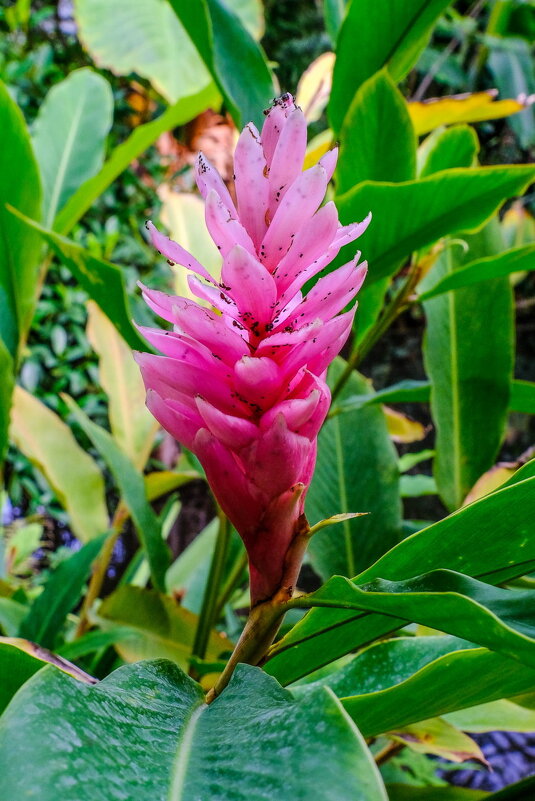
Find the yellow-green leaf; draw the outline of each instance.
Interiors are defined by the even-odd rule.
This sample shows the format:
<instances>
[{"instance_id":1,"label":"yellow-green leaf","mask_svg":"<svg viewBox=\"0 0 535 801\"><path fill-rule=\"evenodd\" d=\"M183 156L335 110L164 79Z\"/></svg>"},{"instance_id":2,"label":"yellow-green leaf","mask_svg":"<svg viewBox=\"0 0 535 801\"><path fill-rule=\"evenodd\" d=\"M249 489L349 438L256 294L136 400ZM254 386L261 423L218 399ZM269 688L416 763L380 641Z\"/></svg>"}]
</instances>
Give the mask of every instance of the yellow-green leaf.
<instances>
[{"instance_id":1,"label":"yellow-green leaf","mask_svg":"<svg viewBox=\"0 0 535 801\"><path fill-rule=\"evenodd\" d=\"M133 358L131 349L108 318L93 300L87 303L88 313L87 335L92 346L99 356L99 381L109 400L109 417L112 433L117 442L139 470L143 468L151 452L158 425L146 407L145 402L145 390L139 369Z\"/></svg>"},{"instance_id":2,"label":"yellow-green leaf","mask_svg":"<svg viewBox=\"0 0 535 801\"><path fill-rule=\"evenodd\" d=\"M483 92L471 93L434 98L419 102L412 102L408 103L409 112L417 135L426 133L442 125L449 125L462 122L475 122L498 119L509 116L523 110L526 106L526 100L512 99L497 100L497 91L492 89Z\"/></svg>"},{"instance_id":3,"label":"yellow-green leaf","mask_svg":"<svg viewBox=\"0 0 535 801\"><path fill-rule=\"evenodd\" d=\"M95 462L77 443L69 427L53 412L40 401L18 385L14 391L10 433L12 441L37 468L41 471L62 505L69 515L72 530L82 541L86 542L105 532L109 524L106 504L104 480Z\"/></svg>"}]
</instances>

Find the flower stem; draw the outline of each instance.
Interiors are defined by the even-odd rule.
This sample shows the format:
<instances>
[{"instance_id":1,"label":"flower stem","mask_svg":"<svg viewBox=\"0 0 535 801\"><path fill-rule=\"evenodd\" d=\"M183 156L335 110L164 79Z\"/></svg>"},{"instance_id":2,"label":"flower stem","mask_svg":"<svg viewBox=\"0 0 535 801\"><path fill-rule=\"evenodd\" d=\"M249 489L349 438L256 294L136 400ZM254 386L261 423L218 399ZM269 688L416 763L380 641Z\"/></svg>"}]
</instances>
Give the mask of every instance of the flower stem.
<instances>
[{"instance_id":1,"label":"flower stem","mask_svg":"<svg viewBox=\"0 0 535 801\"><path fill-rule=\"evenodd\" d=\"M231 532L227 519L223 512L219 509L219 528L209 573L207 580L192 651L192 656L202 660L205 657L210 635L218 615L218 599L229 549Z\"/></svg>"}]
</instances>

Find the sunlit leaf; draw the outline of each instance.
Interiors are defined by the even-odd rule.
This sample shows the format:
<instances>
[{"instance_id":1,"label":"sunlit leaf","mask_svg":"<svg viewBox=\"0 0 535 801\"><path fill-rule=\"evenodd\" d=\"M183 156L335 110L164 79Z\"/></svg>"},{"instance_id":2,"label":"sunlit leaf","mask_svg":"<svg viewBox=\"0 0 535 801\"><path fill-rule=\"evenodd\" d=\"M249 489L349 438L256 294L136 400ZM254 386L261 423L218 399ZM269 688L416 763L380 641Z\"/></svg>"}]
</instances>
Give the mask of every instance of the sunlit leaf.
<instances>
[{"instance_id":1,"label":"sunlit leaf","mask_svg":"<svg viewBox=\"0 0 535 801\"><path fill-rule=\"evenodd\" d=\"M301 77L298 84L295 101L302 109L308 123L317 121L321 116L329 99L332 82L332 73L336 55L332 52L324 52L310 64Z\"/></svg>"},{"instance_id":2,"label":"sunlit leaf","mask_svg":"<svg viewBox=\"0 0 535 801\"><path fill-rule=\"evenodd\" d=\"M486 91L434 98L419 102L409 102L408 106L415 130L419 136L443 125L451 125L457 123L471 123L502 118L516 113L526 108L526 101L522 99L509 99L497 100L498 91L490 89Z\"/></svg>"},{"instance_id":3,"label":"sunlit leaf","mask_svg":"<svg viewBox=\"0 0 535 801\"><path fill-rule=\"evenodd\" d=\"M12 441L42 473L61 504L67 511L73 532L83 541L90 540L106 531L109 525L103 477L96 463L77 443L69 427L53 412L40 401L18 385L14 394L10 433Z\"/></svg>"}]
</instances>

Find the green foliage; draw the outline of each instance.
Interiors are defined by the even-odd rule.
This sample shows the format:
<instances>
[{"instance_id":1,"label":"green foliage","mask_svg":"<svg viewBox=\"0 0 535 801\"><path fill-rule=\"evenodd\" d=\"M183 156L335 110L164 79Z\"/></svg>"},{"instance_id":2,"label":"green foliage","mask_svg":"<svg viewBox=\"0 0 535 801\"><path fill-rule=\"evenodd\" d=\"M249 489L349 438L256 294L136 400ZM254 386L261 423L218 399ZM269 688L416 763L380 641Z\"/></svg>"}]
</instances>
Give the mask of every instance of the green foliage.
<instances>
[{"instance_id":1,"label":"green foliage","mask_svg":"<svg viewBox=\"0 0 535 801\"><path fill-rule=\"evenodd\" d=\"M96 794L119 799L125 786L139 799L185 799L210 796L230 801L239 795L267 801L287 795L302 800L319 794L327 801L349 796L357 801L386 801L387 797L377 770L359 732L343 712L337 699L322 687L304 697L295 698L256 668L240 666L224 696L209 707L204 704L201 689L172 663L161 660L123 667L92 689L49 668L37 674L17 696L0 725L0 754L4 764L3 789L7 801L13 801L23 793L39 793L43 801L55 797L69 775L69 793L82 801L94 798ZM93 748L85 746L88 737L95 743L107 742L106 760L95 761ZM33 770L20 772L18 760L31 757ZM336 743L336 759L332 759L332 743ZM49 733L44 742L40 735L44 729ZM72 734L70 741L64 735L66 727ZM58 701L63 711L58 716Z\"/></svg>"},{"instance_id":2,"label":"green foliage","mask_svg":"<svg viewBox=\"0 0 535 801\"><path fill-rule=\"evenodd\" d=\"M380 409L368 406L334 417L325 424L320 434L318 446L318 458L315 475L307 497L306 512L313 524L336 513L365 512L367 516L345 521L340 525L327 527L314 535L310 545L312 563L324 580L335 574L355 576L398 541L400 535L401 515L396 454L387 432L384 417ZM340 398L343 403L346 396L366 392L370 385L355 373L348 382ZM344 369L344 362L340 359L331 366L330 381L333 385Z\"/></svg>"},{"instance_id":3,"label":"green foliage","mask_svg":"<svg viewBox=\"0 0 535 801\"><path fill-rule=\"evenodd\" d=\"M42 105L33 126L32 142L42 178L44 196L43 203L43 220L46 227L51 227L57 213L82 183L95 175L102 166L106 139L112 124L113 98L110 86L101 76L86 67L74 72L64 81L52 88ZM88 130L92 132L90 137L85 135Z\"/></svg>"}]
</instances>

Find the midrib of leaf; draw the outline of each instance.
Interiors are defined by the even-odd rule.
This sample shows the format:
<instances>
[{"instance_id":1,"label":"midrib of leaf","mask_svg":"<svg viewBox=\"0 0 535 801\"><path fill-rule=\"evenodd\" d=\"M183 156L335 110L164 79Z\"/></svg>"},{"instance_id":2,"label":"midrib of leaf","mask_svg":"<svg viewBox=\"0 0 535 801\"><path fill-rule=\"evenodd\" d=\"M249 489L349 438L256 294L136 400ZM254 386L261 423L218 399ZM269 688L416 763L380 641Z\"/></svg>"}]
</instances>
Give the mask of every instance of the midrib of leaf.
<instances>
[{"instance_id":1,"label":"midrib of leaf","mask_svg":"<svg viewBox=\"0 0 535 801\"><path fill-rule=\"evenodd\" d=\"M419 9L417 9L413 16L408 22L391 48L386 58L383 63L383 65L387 65L399 48L402 43L425 9L428 3L428 0L424 0Z\"/></svg>"},{"instance_id":2,"label":"midrib of leaf","mask_svg":"<svg viewBox=\"0 0 535 801\"><path fill-rule=\"evenodd\" d=\"M340 504L340 512L348 512L347 497L345 482L345 465L339 421L336 417L333 422L334 428L336 458L338 477ZM349 576L354 576L356 572L349 521L345 520L343 524L344 537L348 569Z\"/></svg>"},{"instance_id":3,"label":"midrib of leaf","mask_svg":"<svg viewBox=\"0 0 535 801\"><path fill-rule=\"evenodd\" d=\"M55 217L59 196L69 161L70 161L83 108L85 104L85 98L83 97L76 107L72 122L59 165L51 196L45 224L47 228L51 226Z\"/></svg>"},{"instance_id":4,"label":"midrib of leaf","mask_svg":"<svg viewBox=\"0 0 535 801\"><path fill-rule=\"evenodd\" d=\"M169 791L168 796L168 801L190 801L190 799L185 799L184 793L186 782L187 771L193 747L193 739L196 728L201 715L208 707L203 701L199 699L198 706L194 707L189 717L183 726L177 745L176 755L172 767Z\"/></svg>"},{"instance_id":5,"label":"midrib of leaf","mask_svg":"<svg viewBox=\"0 0 535 801\"><path fill-rule=\"evenodd\" d=\"M449 231L453 225L453 232L464 230L454 225L456 218L464 218L466 214L472 211L476 201L480 203L496 191L494 185L475 198L471 196L453 208L435 216L423 226L403 237L396 239L396 244L390 247L374 256L375 272L372 270L368 275L368 283L373 283L388 276L382 274L376 275L379 270L378 266L387 256L389 264L403 259L414 250L420 248L444 235L440 234L435 236L433 232L438 223L444 223L444 228ZM414 185L433 182L441 173L437 173L426 178L397 183L364 181L359 187L376 186L400 187L406 185ZM478 169L455 168L441 172L447 172L450 176L460 174L466 175L469 171L472 175L483 175L495 167L487 167ZM412 241L417 234L425 237L424 243L414 247ZM359 194L352 189L335 199L342 201L352 193ZM474 230L477 226L471 223L466 230ZM530 181L530 177L526 175L524 186ZM535 176L535 168L531 171ZM516 169L512 177L516 175Z\"/></svg>"}]
</instances>

